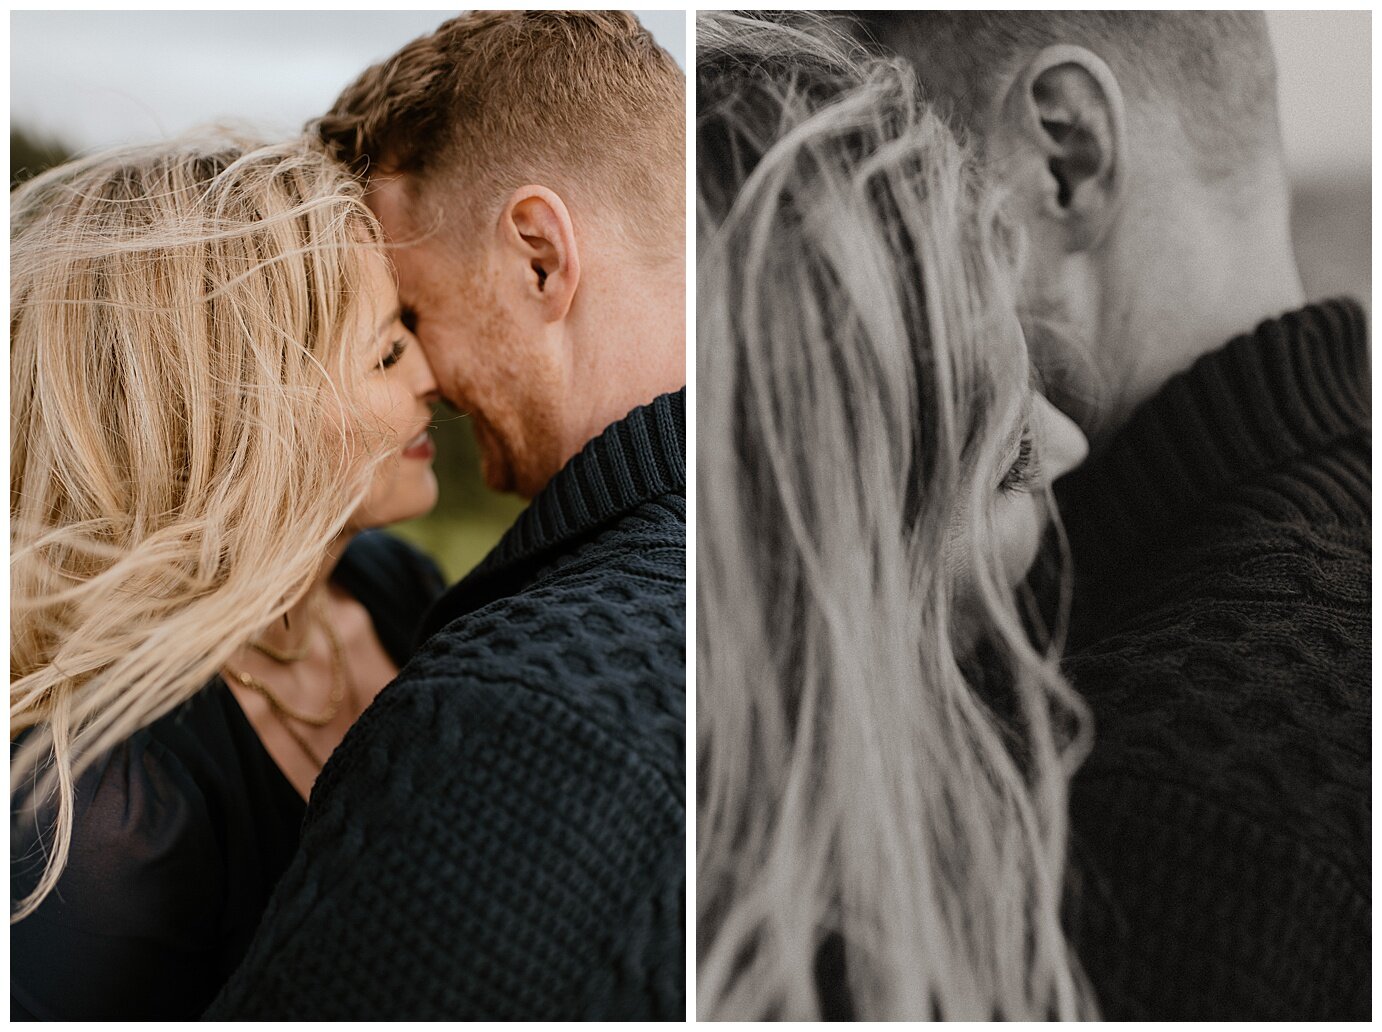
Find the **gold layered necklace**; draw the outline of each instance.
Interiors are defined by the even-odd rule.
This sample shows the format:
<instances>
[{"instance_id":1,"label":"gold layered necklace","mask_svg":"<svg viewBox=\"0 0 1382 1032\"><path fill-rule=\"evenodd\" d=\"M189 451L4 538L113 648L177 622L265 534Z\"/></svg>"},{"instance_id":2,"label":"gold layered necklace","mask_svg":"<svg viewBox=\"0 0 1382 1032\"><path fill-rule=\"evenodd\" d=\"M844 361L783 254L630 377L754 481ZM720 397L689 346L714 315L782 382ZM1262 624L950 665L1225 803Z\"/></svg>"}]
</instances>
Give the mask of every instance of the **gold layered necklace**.
<instances>
[{"instance_id":1,"label":"gold layered necklace","mask_svg":"<svg viewBox=\"0 0 1382 1032\"><path fill-rule=\"evenodd\" d=\"M303 735L292 723L296 722L319 728L328 725L339 713L345 697L346 680L342 645L318 603L314 610L314 616L326 635L331 655L332 685L326 708L319 714L308 713L288 703L268 684L243 669L230 669L230 674L244 687L262 696L268 703L271 711L279 723L308 758L319 768L325 764L325 757L320 756ZM307 656L310 646L310 626L300 650L281 652L256 642L249 643L271 659L286 664L296 662Z\"/></svg>"},{"instance_id":2,"label":"gold layered necklace","mask_svg":"<svg viewBox=\"0 0 1382 1032\"><path fill-rule=\"evenodd\" d=\"M312 623L309 622L300 644L297 648L282 650L258 640L253 640L249 643L250 647L278 663L289 664L303 660L309 654ZM317 617L316 607L314 607L313 618Z\"/></svg>"}]
</instances>

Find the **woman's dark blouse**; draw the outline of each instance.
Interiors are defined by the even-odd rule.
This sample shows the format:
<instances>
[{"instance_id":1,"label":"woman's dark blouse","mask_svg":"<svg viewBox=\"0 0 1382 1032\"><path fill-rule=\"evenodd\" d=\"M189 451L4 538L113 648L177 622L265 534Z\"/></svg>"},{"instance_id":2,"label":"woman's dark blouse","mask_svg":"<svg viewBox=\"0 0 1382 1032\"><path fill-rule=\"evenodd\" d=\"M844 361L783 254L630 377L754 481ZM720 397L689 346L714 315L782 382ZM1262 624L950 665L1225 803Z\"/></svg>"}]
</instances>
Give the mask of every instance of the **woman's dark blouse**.
<instances>
[{"instance_id":1,"label":"woman's dark blouse","mask_svg":"<svg viewBox=\"0 0 1382 1032\"><path fill-rule=\"evenodd\" d=\"M297 847L305 803L269 756L226 684L217 677L192 700L140 731L88 771L77 785L77 808L70 860L56 889L31 916L11 927L11 1016L15 1019L190 1019L200 1015L243 956L273 888ZM367 608L383 647L400 668L411 654L423 615L444 587L440 572L427 557L387 534L372 532L355 538L332 577ZM16 898L35 884L42 863L32 835L12 845L12 892Z\"/></svg>"}]
</instances>

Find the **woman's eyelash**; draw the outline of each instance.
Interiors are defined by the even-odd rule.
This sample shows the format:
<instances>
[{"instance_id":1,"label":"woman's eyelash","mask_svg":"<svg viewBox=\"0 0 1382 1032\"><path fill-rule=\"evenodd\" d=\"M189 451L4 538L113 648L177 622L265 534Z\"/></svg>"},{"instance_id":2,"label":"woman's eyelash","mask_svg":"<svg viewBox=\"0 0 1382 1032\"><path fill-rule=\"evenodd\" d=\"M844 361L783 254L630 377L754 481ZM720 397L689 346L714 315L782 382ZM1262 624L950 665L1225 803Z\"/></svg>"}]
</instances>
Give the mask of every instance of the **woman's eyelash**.
<instances>
[{"instance_id":1,"label":"woman's eyelash","mask_svg":"<svg viewBox=\"0 0 1382 1032\"><path fill-rule=\"evenodd\" d=\"M999 486L1000 490L1011 492L1018 492L1028 489L1038 478L1040 467L1034 444L1034 439L1030 429L1025 429L1022 436L1017 457L1002 479Z\"/></svg>"},{"instance_id":2,"label":"woman's eyelash","mask_svg":"<svg viewBox=\"0 0 1382 1032\"><path fill-rule=\"evenodd\" d=\"M401 338L393 342L391 349L379 362L380 369L389 369L398 362L408 345L406 338Z\"/></svg>"}]
</instances>

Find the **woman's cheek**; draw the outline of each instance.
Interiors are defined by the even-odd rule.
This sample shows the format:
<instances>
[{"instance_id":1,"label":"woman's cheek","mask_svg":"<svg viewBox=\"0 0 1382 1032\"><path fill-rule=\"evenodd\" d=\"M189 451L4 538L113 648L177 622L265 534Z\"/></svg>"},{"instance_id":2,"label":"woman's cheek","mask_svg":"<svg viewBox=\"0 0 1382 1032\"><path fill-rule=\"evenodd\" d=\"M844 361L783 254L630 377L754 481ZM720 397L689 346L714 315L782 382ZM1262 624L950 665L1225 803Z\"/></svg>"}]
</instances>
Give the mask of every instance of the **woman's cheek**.
<instances>
[{"instance_id":1,"label":"woman's cheek","mask_svg":"<svg viewBox=\"0 0 1382 1032\"><path fill-rule=\"evenodd\" d=\"M1043 519L1035 496L1029 493L1002 496L999 501L994 523L997 551L1008 584L1015 586L1024 580L1036 557L1040 542Z\"/></svg>"}]
</instances>

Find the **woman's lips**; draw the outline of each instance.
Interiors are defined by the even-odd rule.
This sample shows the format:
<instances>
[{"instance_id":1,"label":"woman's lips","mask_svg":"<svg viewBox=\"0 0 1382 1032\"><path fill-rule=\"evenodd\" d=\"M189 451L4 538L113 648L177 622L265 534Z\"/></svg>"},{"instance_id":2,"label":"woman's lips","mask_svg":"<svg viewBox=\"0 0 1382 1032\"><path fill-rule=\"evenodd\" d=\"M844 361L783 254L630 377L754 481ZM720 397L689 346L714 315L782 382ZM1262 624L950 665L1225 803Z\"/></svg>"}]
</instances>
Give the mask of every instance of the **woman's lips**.
<instances>
[{"instance_id":1,"label":"woman's lips","mask_svg":"<svg viewBox=\"0 0 1382 1032\"><path fill-rule=\"evenodd\" d=\"M427 430L423 430L420 434L409 442L402 451L403 457L412 459L431 460L435 454L435 446Z\"/></svg>"}]
</instances>

